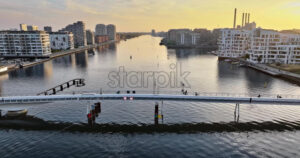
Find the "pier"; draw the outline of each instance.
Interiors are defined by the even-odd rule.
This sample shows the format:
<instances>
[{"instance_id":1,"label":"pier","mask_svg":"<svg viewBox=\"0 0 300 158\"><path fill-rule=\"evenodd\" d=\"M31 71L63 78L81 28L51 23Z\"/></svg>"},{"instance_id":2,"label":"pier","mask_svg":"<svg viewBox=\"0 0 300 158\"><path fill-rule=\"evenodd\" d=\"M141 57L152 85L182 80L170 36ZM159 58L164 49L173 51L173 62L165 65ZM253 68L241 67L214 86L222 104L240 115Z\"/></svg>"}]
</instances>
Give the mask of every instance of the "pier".
<instances>
[{"instance_id":1,"label":"pier","mask_svg":"<svg viewBox=\"0 0 300 158\"><path fill-rule=\"evenodd\" d=\"M63 91L63 90L71 87L72 86L81 87L85 85L85 81L84 83L85 80L81 78L77 79L74 79L63 83L55 87L49 89L45 91L39 93L36 95L54 95L59 92Z\"/></svg>"}]
</instances>

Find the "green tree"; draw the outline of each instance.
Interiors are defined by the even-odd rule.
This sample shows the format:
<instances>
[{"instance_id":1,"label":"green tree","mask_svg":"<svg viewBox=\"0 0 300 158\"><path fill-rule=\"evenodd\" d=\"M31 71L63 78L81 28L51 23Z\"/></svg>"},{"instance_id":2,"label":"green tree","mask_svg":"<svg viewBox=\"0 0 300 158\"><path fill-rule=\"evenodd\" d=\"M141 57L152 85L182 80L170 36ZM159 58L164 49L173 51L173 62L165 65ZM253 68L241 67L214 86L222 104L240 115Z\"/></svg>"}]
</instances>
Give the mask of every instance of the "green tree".
<instances>
[{"instance_id":1,"label":"green tree","mask_svg":"<svg viewBox=\"0 0 300 158\"><path fill-rule=\"evenodd\" d=\"M258 60L259 64L262 60L262 56L260 55L257 60Z\"/></svg>"},{"instance_id":2,"label":"green tree","mask_svg":"<svg viewBox=\"0 0 300 158\"><path fill-rule=\"evenodd\" d=\"M250 55L249 54L245 54L244 59L249 59L250 57Z\"/></svg>"}]
</instances>

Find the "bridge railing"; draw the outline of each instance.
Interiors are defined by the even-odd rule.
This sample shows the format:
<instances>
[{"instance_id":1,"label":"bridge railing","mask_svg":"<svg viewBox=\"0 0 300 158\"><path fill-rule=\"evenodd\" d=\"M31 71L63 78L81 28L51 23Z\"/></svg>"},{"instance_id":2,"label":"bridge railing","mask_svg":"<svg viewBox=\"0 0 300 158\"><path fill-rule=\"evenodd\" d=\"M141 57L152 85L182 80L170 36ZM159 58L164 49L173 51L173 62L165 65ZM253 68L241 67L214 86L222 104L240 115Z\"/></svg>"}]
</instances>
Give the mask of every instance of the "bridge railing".
<instances>
[{"instance_id":1,"label":"bridge railing","mask_svg":"<svg viewBox=\"0 0 300 158\"><path fill-rule=\"evenodd\" d=\"M195 96L197 92L198 97L199 96L207 96L226 97L252 97L254 98L259 96L260 94L260 97L269 98L276 98L279 96L283 98L292 99L300 99L300 95L282 94L277 94L257 93L238 93L218 92L206 92L192 91L188 91L187 95ZM180 91L171 91L163 90L156 92L158 91L152 92L154 91L140 90L135 90L135 94L161 94L178 95L182 95L184 94ZM77 91L72 94L81 94L92 93L101 94L99 93L106 94L117 94L118 90L101 90L97 91ZM120 89L119 94L128 94L127 91L128 90L121 90ZM131 89L129 94L133 94L133 92Z\"/></svg>"},{"instance_id":2,"label":"bridge railing","mask_svg":"<svg viewBox=\"0 0 300 158\"><path fill-rule=\"evenodd\" d=\"M250 97L254 98L259 96L265 98L277 98L279 95L281 98L292 99L300 99L300 95L282 94L276 94L256 93L238 93L218 92L210 92L192 91L191 90L187 92L187 95L194 96L197 94L199 96L206 96L225 97L238 97L236 98ZM118 90L97 90L99 91L93 90L95 91L65 91L61 93L60 93L56 95L70 94L128 94L126 90L120 90L119 93L118 92ZM155 91L139 90L135 90L135 94L164 94L169 95L183 95L183 94L180 90L178 91L171 91L165 90ZM6 94L2 95L3 97L8 96L34 96L37 94L31 93L33 94L26 93L28 94L22 94L13 93L9 94ZM134 94L133 90L129 90L130 94Z\"/></svg>"}]
</instances>

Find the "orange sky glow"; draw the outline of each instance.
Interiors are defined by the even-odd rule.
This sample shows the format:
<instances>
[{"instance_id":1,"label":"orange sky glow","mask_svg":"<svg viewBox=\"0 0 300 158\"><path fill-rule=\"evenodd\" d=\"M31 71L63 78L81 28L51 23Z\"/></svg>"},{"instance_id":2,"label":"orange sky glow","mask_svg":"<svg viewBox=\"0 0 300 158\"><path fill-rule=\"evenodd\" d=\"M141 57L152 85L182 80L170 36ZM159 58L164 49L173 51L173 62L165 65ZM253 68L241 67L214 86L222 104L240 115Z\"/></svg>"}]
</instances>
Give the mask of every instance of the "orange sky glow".
<instances>
[{"instance_id":1,"label":"orange sky glow","mask_svg":"<svg viewBox=\"0 0 300 158\"><path fill-rule=\"evenodd\" d=\"M86 22L88 29L94 30L95 25L99 23L107 24L111 23L116 25L119 32L148 32L152 29L159 31L166 31L171 28L206 28L210 29L219 28L232 27L233 23L233 16L234 8L238 8L238 15L237 24L242 24L241 13L246 12L251 13L251 22L255 21L257 25L263 28L274 29L278 30L300 28L300 0L251 0L247 1L239 0L84 0L14 0L0 0L0 29L18 28L19 23L33 24L37 25L41 28L47 25L53 26L55 31L69 24L79 20Z\"/></svg>"}]
</instances>

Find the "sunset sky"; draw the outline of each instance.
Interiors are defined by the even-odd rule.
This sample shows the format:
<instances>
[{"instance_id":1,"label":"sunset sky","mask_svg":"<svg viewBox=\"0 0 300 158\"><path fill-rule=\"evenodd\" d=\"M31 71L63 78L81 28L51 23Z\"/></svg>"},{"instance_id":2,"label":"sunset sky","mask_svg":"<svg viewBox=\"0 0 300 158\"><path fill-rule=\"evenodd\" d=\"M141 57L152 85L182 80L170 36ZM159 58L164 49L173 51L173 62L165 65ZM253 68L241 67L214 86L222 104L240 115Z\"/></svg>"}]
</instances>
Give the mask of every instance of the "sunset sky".
<instances>
[{"instance_id":1,"label":"sunset sky","mask_svg":"<svg viewBox=\"0 0 300 158\"><path fill-rule=\"evenodd\" d=\"M152 28L158 31L166 31L171 28L206 28L210 29L217 28L232 27L233 23L233 16L234 8L238 8L238 16L237 23L240 24L242 20L241 17L242 12L247 12L251 13L251 21L255 21L258 25L264 28L275 29L287 29L300 28L300 0L206 0L83 0L0 0L0 29L19 28L19 23L33 24L37 25L41 28L46 25L51 25L56 30L76 21L81 20L86 22L88 29L94 30L95 25L99 23L107 24L112 23L117 26L117 31L123 32L144 31L150 31Z\"/></svg>"}]
</instances>

